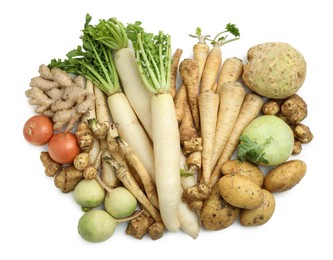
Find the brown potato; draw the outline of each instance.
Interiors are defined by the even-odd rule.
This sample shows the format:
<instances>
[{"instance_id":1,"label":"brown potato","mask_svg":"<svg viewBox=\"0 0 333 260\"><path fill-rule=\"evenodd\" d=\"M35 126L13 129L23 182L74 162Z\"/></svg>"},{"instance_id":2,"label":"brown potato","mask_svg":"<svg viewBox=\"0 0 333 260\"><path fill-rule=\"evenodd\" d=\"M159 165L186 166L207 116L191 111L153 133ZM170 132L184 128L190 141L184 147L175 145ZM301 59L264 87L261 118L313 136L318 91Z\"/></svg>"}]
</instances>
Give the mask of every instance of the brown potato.
<instances>
[{"instance_id":1,"label":"brown potato","mask_svg":"<svg viewBox=\"0 0 333 260\"><path fill-rule=\"evenodd\" d=\"M263 198L262 190L260 186L258 185L248 177L240 174L230 174L224 176L219 179L218 184L219 191L222 197L230 204L236 207L248 209L252 209L260 206L262 202Z\"/></svg>"},{"instance_id":2,"label":"brown potato","mask_svg":"<svg viewBox=\"0 0 333 260\"><path fill-rule=\"evenodd\" d=\"M300 160L290 160L278 166L273 169L265 176L264 181L264 188L271 192L281 192L286 191L292 188L300 182L305 175L306 171L306 165L304 161Z\"/></svg>"},{"instance_id":3,"label":"brown potato","mask_svg":"<svg viewBox=\"0 0 333 260\"><path fill-rule=\"evenodd\" d=\"M241 162L237 160L227 160L221 167L221 171L223 175L234 174L241 174L248 177L253 181L259 186L262 187L264 179L264 175L262 171L258 166L247 161Z\"/></svg>"},{"instance_id":4,"label":"brown potato","mask_svg":"<svg viewBox=\"0 0 333 260\"><path fill-rule=\"evenodd\" d=\"M235 222L239 215L240 209L233 206L227 203L221 196L218 189L217 185L214 185L210 195L204 202L200 212L200 216L202 225L205 229L213 231L225 229Z\"/></svg>"},{"instance_id":5,"label":"brown potato","mask_svg":"<svg viewBox=\"0 0 333 260\"><path fill-rule=\"evenodd\" d=\"M263 200L261 204L258 208L252 209L242 209L240 213L240 224L244 226L257 226L262 225L268 222L272 216L274 212L275 208L275 199L272 193L264 189L262 189L263 195Z\"/></svg>"}]
</instances>

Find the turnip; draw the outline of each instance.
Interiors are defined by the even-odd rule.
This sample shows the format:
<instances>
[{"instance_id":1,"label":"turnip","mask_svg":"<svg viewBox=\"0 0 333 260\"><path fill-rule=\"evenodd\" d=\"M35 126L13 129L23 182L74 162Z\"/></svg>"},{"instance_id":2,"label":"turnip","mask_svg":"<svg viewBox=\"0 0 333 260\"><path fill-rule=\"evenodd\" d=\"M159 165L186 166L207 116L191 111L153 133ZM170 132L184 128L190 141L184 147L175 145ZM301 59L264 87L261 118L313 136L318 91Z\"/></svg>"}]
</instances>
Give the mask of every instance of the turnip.
<instances>
[{"instance_id":1,"label":"turnip","mask_svg":"<svg viewBox=\"0 0 333 260\"><path fill-rule=\"evenodd\" d=\"M117 226L117 221L104 210L92 210L85 213L80 219L78 225L78 231L82 238L90 242L98 243L96 242L102 242L106 240L112 236Z\"/></svg>"},{"instance_id":2,"label":"turnip","mask_svg":"<svg viewBox=\"0 0 333 260\"><path fill-rule=\"evenodd\" d=\"M106 210L109 214L115 218L121 218L128 217L133 214L137 206L137 201L136 199L126 188L122 187L117 187L107 194L104 201L104 206Z\"/></svg>"},{"instance_id":3,"label":"turnip","mask_svg":"<svg viewBox=\"0 0 333 260\"><path fill-rule=\"evenodd\" d=\"M92 208L99 206L103 203L105 197L105 193L104 188L102 188L100 184L94 179L88 180L84 179L75 187L74 192L74 198L77 203L81 206L83 207Z\"/></svg>"},{"instance_id":4,"label":"turnip","mask_svg":"<svg viewBox=\"0 0 333 260\"><path fill-rule=\"evenodd\" d=\"M260 116L253 120L244 130L240 138L240 143L238 147L238 152L237 156L239 161L247 160L258 165L264 165L271 166L280 164L286 161L292 153L294 142L294 136L292 131L288 124L277 116L271 115L263 115L265 116Z\"/></svg>"}]
</instances>

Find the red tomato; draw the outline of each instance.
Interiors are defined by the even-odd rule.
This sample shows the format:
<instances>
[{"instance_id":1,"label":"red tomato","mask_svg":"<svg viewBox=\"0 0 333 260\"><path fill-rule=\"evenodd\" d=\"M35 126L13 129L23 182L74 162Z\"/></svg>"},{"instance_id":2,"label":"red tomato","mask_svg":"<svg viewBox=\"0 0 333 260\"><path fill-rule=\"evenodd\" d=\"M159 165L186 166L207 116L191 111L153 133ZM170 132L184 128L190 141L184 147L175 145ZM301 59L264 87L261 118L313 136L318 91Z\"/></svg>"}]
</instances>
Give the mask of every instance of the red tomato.
<instances>
[{"instance_id":1,"label":"red tomato","mask_svg":"<svg viewBox=\"0 0 333 260\"><path fill-rule=\"evenodd\" d=\"M55 161L61 164L67 164L72 163L76 155L80 153L80 148L76 137L74 133L68 132L59 132L55 134L54 134L52 138L49 140L48 145L48 151L51 158Z\"/></svg>"},{"instance_id":2,"label":"red tomato","mask_svg":"<svg viewBox=\"0 0 333 260\"><path fill-rule=\"evenodd\" d=\"M50 139L53 135L54 131L53 130L53 125L52 121L48 117L41 115L35 115L28 119L25 124L23 129L23 133L24 137L30 144L38 146L45 145Z\"/></svg>"}]
</instances>

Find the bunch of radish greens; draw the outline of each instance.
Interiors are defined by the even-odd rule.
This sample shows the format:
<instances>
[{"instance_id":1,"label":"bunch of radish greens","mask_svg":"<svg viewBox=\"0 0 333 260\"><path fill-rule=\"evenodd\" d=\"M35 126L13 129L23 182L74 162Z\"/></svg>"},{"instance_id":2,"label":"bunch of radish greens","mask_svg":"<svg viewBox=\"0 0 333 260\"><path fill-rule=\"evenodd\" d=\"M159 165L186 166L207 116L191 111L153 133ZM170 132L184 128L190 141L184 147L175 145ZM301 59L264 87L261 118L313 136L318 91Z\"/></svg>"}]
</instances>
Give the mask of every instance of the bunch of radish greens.
<instances>
[{"instance_id":1,"label":"bunch of radish greens","mask_svg":"<svg viewBox=\"0 0 333 260\"><path fill-rule=\"evenodd\" d=\"M171 42L170 35L160 32L156 35L145 32L140 23L129 24L126 29L116 18L101 21L95 26L90 24L92 18L88 13L81 37L82 44L75 49L68 52L66 60L54 59L49 63L49 68L58 67L69 73L84 76L105 93L113 121L118 123L119 129L119 134L134 150L155 182L159 197L159 208L165 227L170 231L177 231L181 224L178 216L181 188L179 169L180 165L180 143L178 126L173 99L169 92L170 84L171 50ZM128 37L131 41L134 48L129 48Z\"/></svg>"}]
</instances>

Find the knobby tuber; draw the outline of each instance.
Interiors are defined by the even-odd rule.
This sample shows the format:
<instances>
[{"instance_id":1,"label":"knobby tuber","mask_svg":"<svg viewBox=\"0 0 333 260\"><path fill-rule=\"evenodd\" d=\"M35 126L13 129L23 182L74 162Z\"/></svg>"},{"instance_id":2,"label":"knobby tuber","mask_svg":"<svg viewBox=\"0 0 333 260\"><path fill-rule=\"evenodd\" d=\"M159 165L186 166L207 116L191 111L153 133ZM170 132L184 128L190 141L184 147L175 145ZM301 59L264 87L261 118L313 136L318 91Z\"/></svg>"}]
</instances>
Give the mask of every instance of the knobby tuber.
<instances>
[{"instance_id":1,"label":"knobby tuber","mask_svg":"<svg viewBox=\"0 0 333 260\"><path fill-rule=\"evenodd\" d=\"M61 164L58 163L53 160L52 159L49 154L50 153L42 151L40 155L40 160L41 160L43 165L45 168L45 174L48 176L52 177L56 175L61 169Z\"/></svg>"},{"instance_id":2,"label":"knobby tuber","mask_svg":"<svg viewBox=\"0 0 333 260\"><path fill-rule=\"evenodd\" d=\"M76 80L70 76L64 71L58 68L49 69L46 65L42 64L39 68L40 75L31 79L30 88L25 93L29 100L29 104L38 106L35 110L36 113L45 115L53 119L54 125L54 130L60 130L65 127L66 131L69 131L73 129L75 124L80 118L94 108L94 95L82 88L82 80Z\"/></svg>"},{"instance_id":3,"label":"knobby tuber","mask_svg":"<svg viewBox=\"0 0 333 260\"><path fill-rule=\"evenodd\" d=\"M63 169L55 176L54 181L56 187L60 189L63 193L67 193L73 191L78 183L84 178L83 176L83 172L79 170L78 170L72 165L71 165L67 167L63 167Z\"/></svg>"}]
</instances>

